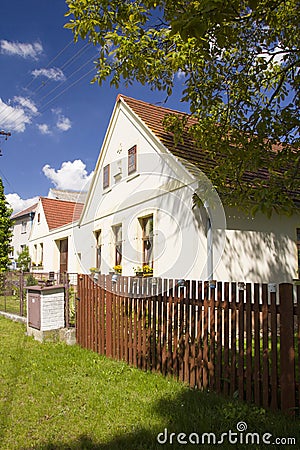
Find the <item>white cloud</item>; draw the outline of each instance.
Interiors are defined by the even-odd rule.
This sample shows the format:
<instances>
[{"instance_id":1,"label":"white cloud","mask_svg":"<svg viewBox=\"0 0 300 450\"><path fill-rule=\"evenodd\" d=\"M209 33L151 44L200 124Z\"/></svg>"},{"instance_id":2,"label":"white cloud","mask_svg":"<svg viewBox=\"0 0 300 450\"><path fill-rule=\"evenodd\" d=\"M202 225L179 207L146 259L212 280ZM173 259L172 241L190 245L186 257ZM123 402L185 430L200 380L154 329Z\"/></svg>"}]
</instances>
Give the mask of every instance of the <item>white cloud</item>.
<instances>
[{"instance_id":1,"label":"white cloud","mask_svg":"<svg viewBox=\"0 0 300 450\"><path fill-rule=\"evenodd\" d=\"M16 193L11 193L13 194L8 194L7 193L6 198L8 202L13 209L14 214L27 208L33 205L38 202L39 197L34 197L27 199L23 199Z\"/></svg>"},{"instance_id":2,"label":"white cloud","mask_svg":"<svg viewBox=\"0 0 300 450\"><path fill-rule=\"evenodd\" d=\"M180 69L179 69L176 75L178 76L176 77L180 80L182 80L186 78L186 73Z\"/></svg>"},{"instance_id":3,"label":"white cloud","mask_svg":"<svg viewBox=\"0 0 300 450\"><path fill-rule=\"evenodd\" d=\"M28 104L25 98L21 97L17 98L17 96L14 100L16 105L11 105L10 102L4 103L0 97L0 128L4 128L10 131L20 132L24 132L26 128L26 125L30 124L32 117L38 112L34 105L28 98Z\"/></svg>"},{"instance_id":4,"label":"white cloud","mask_svg":"<svg viewBox=\"0 0 300 450\"><path fill-rule=\"evenodd\" d=\"M48 165L45 165L42 170L45 175L54 185L57 189L74 190L80 190L82 189L87 190L89 184L93 175L92 171L89 175L86 169L86 165L80 160L74 160L73 162L69 161L63 162L60 169L56 170L52 168Z\"/></svg>"},{"instance_id":5,"label":"white cloud","mask_svg":"<svg viewBox=\"0 0 300 450\"><path fill-rule=\"evenodd\" d=\"M51 68L49 69L43 68L41 69L37 69L33 71L32 70L32 74L36 79L36 77L43 76L51 80L58 81L62 81L66 79L66 78L62 70L58 68Z\"/></svg>"},{"instance_id":6,"label":"white cloud","mask_svg":"<svg viewBox=\"0 0 300 450\"><path fill-rule=\"evenodd\" d=\"M46 135L52 134L50 130L48 125L46 124L37 124L37 127L41 133L41 134Z\"/></svg>"},{"instance_id":7,"label":"white cloud","mask_svg":"<svg viewBox=\"0 0 300 450\"><path fill-rule=\"evenodd\" d=\"M71 127L72 126L71 123L70 119L62 115L60 115L57 121L56 125L59 130L64 131L64 132L69 130Z\"/></svg>"},{"instance_id":8,"label":"white cloud","mask_svg":"<svg viewBox=\"0 0 300 450\"><path fill-rule=\"evenodd\" d=\"M38 59L38 55L40 55L43 51L43 47L39 42L31 43L12 42L5 40L1 40L0 43L1 53L4 54L23 57L24 59L29 58Z\"/></svg>"},{"instance_id":9,"label":"white cloud","mask_svg":"<svg viewBox=\"0 0 300 450\"><path fill-rule=\"evenodd\" d=\"M31 113L36 114L38 113L38 110L33 101L32 102L29 98L25 98L20 96L15 96L13 99L14 102L20 105L24 108L30 111Z\"/></svg>"}]
</instances>

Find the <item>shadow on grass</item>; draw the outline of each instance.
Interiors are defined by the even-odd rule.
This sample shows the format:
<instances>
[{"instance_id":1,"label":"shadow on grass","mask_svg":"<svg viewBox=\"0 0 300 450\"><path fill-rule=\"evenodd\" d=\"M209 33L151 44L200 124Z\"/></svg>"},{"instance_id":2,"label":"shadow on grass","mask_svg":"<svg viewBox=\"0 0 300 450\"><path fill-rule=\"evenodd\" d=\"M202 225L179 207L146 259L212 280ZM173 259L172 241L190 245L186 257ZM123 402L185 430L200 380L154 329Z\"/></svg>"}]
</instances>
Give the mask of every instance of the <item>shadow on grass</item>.
<instances>
[{"instance_id":1,"label":"shadow on grass","mask_svg":"<svg viewBox=\"0 0 300 450\"><path fill-rule=\"evenodd\" d=\"M135 431L127 432L113 436L106 442L95 442L92 436L83 435L67 443L51 442L42 444L34 448L38 450L139 450L197 448L208 449L215 448L230 449L234 448L239 449L250 448L254 449L269 448L274 448L273 444L276 438L295 438L296 445L285 442L284 448L299 448L300 438L299 419L288 418L280 413L273 414L262 409L242 403L237 400L226 399L213 393L201 392L187 389L185 392L175 398L163 398L153 407L153 415L157 416L160 424L158 428L153 427L148 429L136 427ZM223 433L228 433L232 429L232 438L237 440L229 443L228 434L224 437L222 443L217 443ZM255 441L246 444L246 433L256 433ZM240 421L246 425L246 431L238 432L237 425ZM269 433L270 444L264 445L262 438L265 433ZM178 438L187 443L178 443ZM160 434L160 443L156 438ZM180 437L180 432L185 434ZM209 432L214 434L209 436Z\"/></svg>"}]
</instances>

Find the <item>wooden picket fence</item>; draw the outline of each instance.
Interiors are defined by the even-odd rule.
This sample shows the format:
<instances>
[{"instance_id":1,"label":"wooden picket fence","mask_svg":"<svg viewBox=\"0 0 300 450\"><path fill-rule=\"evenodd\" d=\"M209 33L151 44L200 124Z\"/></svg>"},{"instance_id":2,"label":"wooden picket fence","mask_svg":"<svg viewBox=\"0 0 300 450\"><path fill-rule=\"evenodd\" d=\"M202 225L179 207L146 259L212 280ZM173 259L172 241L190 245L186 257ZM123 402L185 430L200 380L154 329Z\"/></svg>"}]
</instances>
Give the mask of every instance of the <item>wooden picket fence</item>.
<instances>
[{"instance_id":1,"label":"wooden picket fence","mask_svg":"<svg viewBox=\"0 0 300 450\"><path fill-rule=\"evenodd\" d=\"M289 284L272 285L262 284L217 282L214 286L210 282L194 281L185 281L183 287L178 280L165 280L153 278L143 278L119 277L114 283L111 276L100 275L98 281L94 282L89 275L79 275L76 314L76 335L78 344L108 357L125 361L138 368L172 375L198 389L208 389L245 400L265 408L278 409L294 414L300 411L299 379L300 369L300 287Z\"/></svg>"}]
</instances>

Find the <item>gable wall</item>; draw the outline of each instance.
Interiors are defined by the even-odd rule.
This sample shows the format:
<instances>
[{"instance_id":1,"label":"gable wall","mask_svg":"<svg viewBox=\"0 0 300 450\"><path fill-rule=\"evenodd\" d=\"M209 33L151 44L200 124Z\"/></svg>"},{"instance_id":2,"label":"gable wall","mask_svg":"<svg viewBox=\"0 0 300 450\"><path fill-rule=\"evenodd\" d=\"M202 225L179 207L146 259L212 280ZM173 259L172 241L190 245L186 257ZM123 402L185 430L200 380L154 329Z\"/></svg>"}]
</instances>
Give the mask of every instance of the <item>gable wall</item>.
<instances>
[{"instance_id":1,"label":"gable wall","mask_svg":"<svg viewBox=\"0 0 300 450\"><path fill-rule=\"evenodd\" d=\"M154 276L199 279L207 279L209 267L205 218L192 211L192 195L195 184L190 187L180 187L180 182L190 182L181 165L176 163L174 158L161 158L165 151L163 147L139 121L123 106L117 107L104 143L89 200L80 224L80 228L74 230L75 250L81 253L81 272L88 272L96 263L96 242L94 233L97 229L102 231L102 243L101 248L102 258L101 273L108 273L114 265L114 238L111 226L123 223L123 275L134 275L133 267L141 264L141 230L138 218L151 214L154 218ZM299 216L289 217L273 216L270 220L263 216L258 216L254 219L247 217L236 211L226 209L227 225L226 230L217 230L213 232L214 266L213 278L225 281L273 282L290 282L296 277L297 257L295 238L295 231L299 225ZM130 176L127 175L127 151L132 145L137 145L138 153L138 172ZM110 187L104 191L102 186L103 176L102 168L107 164L111 165ZM122 170L121 181L114 178L120 165Z\"/></svg>"},{"instance_id":2,"label":"gable wall","mask_svg":"<svg viewBox=\"0 0 300 450\"><path fill-rule=\"evenodd\" d=\"M123 250L124 258L122 262L124 275L134 275L133 267L141 264L141 229L139 218L152 214L154 218L154 252L159 258L154 261L155 273L164 276L176 276L179 264L186 277L191 272L191 260L196 260L205 247L203 239L197 239L197 245L189 237L196 234L198 226L192 212L192 200L193 188L180 186L191 181L191 178L183 168L174 162L174 158L167 155L163 156L158 155L157 145L150 133L138 124L123 107L117 114L117 119L112 126L102 150L103 154L100 167L96 175L90 200L80 224L80 229L75 231L75 244L82 257L82 270L87 273L96 263L96 253L94 231L102 229L102 253L103 263L101 269L105 273L112 269L114 262L114 241L112 226L123 223ZM127 150L137 144L137 172L128 176L127 169ZM102 168L107 164L111 164L111 186L103 191L103 175ZM120 165L122 169L122 179L117 181L114 177ZM201 275L198 267L194 274ZM161 146L160 151L165 151Z\"/></svg>"}]
</instances>

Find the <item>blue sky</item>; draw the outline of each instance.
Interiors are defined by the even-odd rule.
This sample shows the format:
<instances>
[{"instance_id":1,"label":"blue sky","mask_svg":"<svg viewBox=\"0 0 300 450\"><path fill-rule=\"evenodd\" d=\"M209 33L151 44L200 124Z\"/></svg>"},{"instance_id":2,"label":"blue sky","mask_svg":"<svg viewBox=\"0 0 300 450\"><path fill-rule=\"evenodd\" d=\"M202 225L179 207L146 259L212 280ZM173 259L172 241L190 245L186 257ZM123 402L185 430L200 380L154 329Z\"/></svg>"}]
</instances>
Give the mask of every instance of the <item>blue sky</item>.
<instances>
[{"instance_id":1,"label":"blue sky","mask_svg":"<svg viewBox=\"0 0 300 450\"><path fill-rule=\"evenodd\" d=\"M97 52L96 48L82 41L74 44L72 32L63 28L68 19L64 15L68 8L63 0L16 0L12 2L1 2L0 52L0 129L12 133L8 140L0 139L0 146L3 155L0 159L0 176L3 181L7 198L16 210L23 209L31 204L37 195L47 196L50 187L66 189L80 189L90 177L95 165L112 110L118 93L154 103L164 104L165 93L153 92L146 86L135 85L128 88L122 86L117 90L109 86L109 81L100 87L90 83L94 73L94 62ZM186 111L188 106L179 103L179 91L168 102L165 106Z\"/></svg>"}]
</instances>

